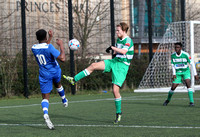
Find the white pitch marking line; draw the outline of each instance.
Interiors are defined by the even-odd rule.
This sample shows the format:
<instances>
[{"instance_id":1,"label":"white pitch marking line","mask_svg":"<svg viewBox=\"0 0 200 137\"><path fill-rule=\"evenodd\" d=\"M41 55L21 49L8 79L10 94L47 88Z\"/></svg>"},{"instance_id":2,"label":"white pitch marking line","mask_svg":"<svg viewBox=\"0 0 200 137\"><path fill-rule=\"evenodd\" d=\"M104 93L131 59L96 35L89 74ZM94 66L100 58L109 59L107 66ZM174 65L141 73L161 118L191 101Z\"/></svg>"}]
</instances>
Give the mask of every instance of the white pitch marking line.
<instances>
[{"instance_id":1,"label":"white pitch marking line","mask_svg":"<svg viewBox=\"0 0 200 137\"><path fill-rule=\"evenodd\" d=\"M25 105L11 106L4 106L0 107L0 109L7 108L15 108L28 107L35 106L39 106L42 104L28 104L30 105ZM113 100L113 98L106 98L108 99L103 99L89 100L75 101L69 101L70 104L73 103L89 102L103 101L108 100ZM125 98L122 99L125 100L133 100L131 101L136 100L140 101L143 100L147 100L151 101L156 100L164 100L162 99L155 98L147 99L142 98L144 99L142 99L132 98L128 97L131 99ZM175 98L177 99L173 99L176 100L188 100L188 98ZM61 102L56 102L54 103L49 103L52 104L61 104ZM199 98L195 98L195 100L200 100Z\"/></svg>"},{"instance_id":2,"label":"white pitch marking line","mask_svg":"<svg viewBox=\"0 0 200 137\"><path fill-rule=\"evenodd\" d=\"M101 99L89 100L75 101L69 101L69 103L74 103L89 102L103 101L108 100L114 100L114 98L104 98L106 99ZM39 106L42 104L31 104L27 105L23 105L11 106L4 106L0 107L0 109L3 108L15 108L26 107L35 106ZM153 95L151 96L135 96L127 97L123 97L123 100L131 100L127 98L131 98L132 101L134 98L145 97L160 96L164 96L162 95ZM52 104L61 104L61 102L56 102L54 103L49 103ZM140 99L135 99L138 100ZM152 100L151 98L150 100Z\"/></svg>"},{"instance_id":3,"label":"white pitch marking line","mask_svg":"<svg viewBox=\"0 0 200 137\"><path fill-rule=\"evenodd\" d=\"M117 127L120 128L148 128L163 129L200 129L200 127L193 127L187 126L183 127L179 126L151 126L135 125L86 125L70 124L71 125L65 124L56 124L53 126L58 127L109 127L114 128L112 127L117 128ZM0 126L47 126L44 124L5 124L1 123L3 124L0 123Z\"/></svg>"}]
</instances>

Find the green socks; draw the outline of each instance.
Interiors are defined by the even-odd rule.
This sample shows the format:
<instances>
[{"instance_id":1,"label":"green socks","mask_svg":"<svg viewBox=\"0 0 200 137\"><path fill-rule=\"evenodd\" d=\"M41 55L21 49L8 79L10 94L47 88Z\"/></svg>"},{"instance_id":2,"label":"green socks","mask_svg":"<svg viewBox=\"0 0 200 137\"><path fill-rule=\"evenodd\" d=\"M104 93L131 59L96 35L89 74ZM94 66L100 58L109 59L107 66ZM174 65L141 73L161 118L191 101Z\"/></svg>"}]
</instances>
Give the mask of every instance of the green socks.
<instances>
[{"instance_id":1,"label":"green socks","mask_svg":"<svg viewBox=\"0 0 200 137\"><path fill-rule=\"evenodd\" d=\"M80 72L76 75L75 75L74 79L76 82L85 77L89 75L90 75L90 74L86 68L85 70L84 70Z\"/></svg>"},{"instance_id":2,"label":"green socks","mask_svg":"<svg viewBox=\"0 0 200 137\"><path fill-rule=\"evenodd\" d=\"M190 102L190 103L194 103L193 95L193 91L192 88L188 88L188 95ZM174 91L170 90L168 94L168 96L167 100L170 101L172 96L174 93Z\"/></svg>"},{"instance_id":3,"label":"green socks","mask_svg":"<svg viewBox=\"0 0 200 137\"><path fill-rule=\"evenodd\" d=\"M119 98L115 98L115 103L116 109L116 113L121 113L121 97Z\"/></svg>"},{"instance_id":4,"label":"green socks","mask_svg":"<svg viewBox=\"0 0 200 137\"><path fill-rule=\"evenodd\" d=\"M172 91L171 89L168 93L168 97L167 100L170 101L172 96L174 93L173 89Z\"/></svg>"},{"instance_id":5,"label":"green socks","mask_svg":"<svg viewBox=\"0 0 200 137\"><path fill-rule=\"evenodd\" d=\"M194 103L193 95L193 91L192 88L188 88L188 94L190 102L190 103Z\"/></svg>"},{"instance_id":6,"label":"green socks","mask_svg":"<svg viewBox=\"0 0 200 137\"><path fill-rule=\"evenodd\" d=\"M190 102L190 103L194 103L193 95L193 91L192 88L188 88L187 91L188 89L188 95ZM168 96L167 100L170 101L172 96L174 93L174 91L170 90L168 94Z\"/></svg>"}]
</instances>

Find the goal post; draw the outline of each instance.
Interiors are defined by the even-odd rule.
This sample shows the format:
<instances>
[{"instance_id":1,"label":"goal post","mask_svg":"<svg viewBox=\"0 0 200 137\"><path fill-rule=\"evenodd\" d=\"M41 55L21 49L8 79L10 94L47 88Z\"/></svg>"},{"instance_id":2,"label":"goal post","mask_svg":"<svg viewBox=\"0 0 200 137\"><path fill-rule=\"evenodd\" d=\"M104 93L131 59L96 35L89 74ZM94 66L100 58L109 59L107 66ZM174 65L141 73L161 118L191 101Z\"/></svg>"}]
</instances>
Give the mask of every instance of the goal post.
<instances>
[{"instance_id":1,"label":"goal post","mask_svg":"<svg viewBox=\"0 0 200 137\"><path fill-rule=\"evenodd\" d=\"M136 92L167 92L170 90L172 83L172 77L171 58L171 54L176 51L174 51L174 43L179 42L183 43L183 50L189 53L191 57L191 60L196 64L200 63L200 21L183 21L179 22L174 22L168 25L168 27L162 39L162 41L159 45L141 81L138 88L133 91ZM198 90L200 90L200 82L196 81L195 81L193 72L191 70L191 88L193 88L193 91ZM180 84L176 89L175 92L187 92L187 88L184 84ZM197 68L197 73L199 73L198 70ZM199 69L200 71L200 66Z\"/></svg>"}]
</instances>

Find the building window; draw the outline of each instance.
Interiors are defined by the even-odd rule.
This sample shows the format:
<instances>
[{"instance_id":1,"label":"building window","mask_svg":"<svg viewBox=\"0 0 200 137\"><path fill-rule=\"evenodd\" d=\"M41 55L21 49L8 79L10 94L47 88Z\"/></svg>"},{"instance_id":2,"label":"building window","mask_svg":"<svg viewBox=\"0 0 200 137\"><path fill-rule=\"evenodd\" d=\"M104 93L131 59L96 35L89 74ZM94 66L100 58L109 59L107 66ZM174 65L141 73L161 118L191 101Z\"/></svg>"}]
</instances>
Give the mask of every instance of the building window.
<instances>
[{"instance_id":1,"label":"building window","mask_svg":"<svg viewBox=\"0 0 200 137\"><path fill-rule=\"evenodd\" d=\"M175 5L177 0L152 0L152 23L153 37L161 37L164 35L165 31L170 23L176 21L177 18L174 18L174 16L180 16L180 14L176 14L179 12L180 8L180 6L179 5ZM148 9L147 0L131 0L132 4L131 3L132 11L132 35L133 38L137 38L139 37L143 38L148 37ZM140 32L138 31L143 31L141 36L139 34ZM145 10L140 10L143 9Z\"/></svg>"},{"instance_id":2,"label":"building window","mask_svg":"<svg viewBox=\"0 0 200 137\"><path fill-rule=\"evenodd\" d=\"M139 27L138 28L139 18L139 4L138 0L132 0L132 33L133 37L138 37Z\"/></svg>"}]
</instances>

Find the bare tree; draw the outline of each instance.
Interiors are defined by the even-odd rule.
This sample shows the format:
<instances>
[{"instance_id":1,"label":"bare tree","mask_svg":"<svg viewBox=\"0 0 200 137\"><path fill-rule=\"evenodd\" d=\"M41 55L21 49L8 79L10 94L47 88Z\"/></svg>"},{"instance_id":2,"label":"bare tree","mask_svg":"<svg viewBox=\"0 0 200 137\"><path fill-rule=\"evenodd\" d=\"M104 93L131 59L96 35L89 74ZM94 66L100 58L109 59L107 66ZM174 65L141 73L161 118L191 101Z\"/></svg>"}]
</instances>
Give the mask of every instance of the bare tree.
<instances>
[{"instance_id":1,"label":"bare tree","mask_svg":"<svg viewBox=\"0 0 200 137\"><path fill-rule=\"evenodd\" d=\"M186 20L190 21L191 20L200 20L200 1L198 0L186 0L186 9L185 7L186 13Z\"/></svg>"},{"instance_id":2,"label":"bare tree","mask_svg":"<svg viewBox=\"0 0 200 137\"><path fill-rule=\"evenodd\" d=\"M94 56L102 52L105 48L109 46L111 42L110 35L111 37L110 26L110 1L108 0L74 0L72 4L73 12L72 10L73 18L73 32L74 38L78 39L79 40L81 44L81 48L79 52L81 55L83 57L89 54ZM62 12L62 16L59 15L55 17L61 21L61 22L56 21L58 20L53 20L51 19L51 15L46 15L42 17L42 20L46 20L44 22L46 26L49 26L60 32L68 32L68 1L64 0L59 1L66 7L60 10ZM129 11L130 10L126 10L130 7L126 5L122 6L121 1L116 1L115 4L115 21L119 20L122 21L123 19L122 11L125 10ZM68 36L66 33L65 37L68 41Z\"/></svg>"},{"instance_id":3,"label":"bare tree","mask_svg":"<svg viewBox=\"0 0 200 137\"><path fill-rule=\"evenodd\" d=\"M12 27L7 24L9 24L9 20L12 15L16 12L15 10L7 12L7 11L0 10L2 11L0 12L3 12L0 17L0 48L2 48L2 46L5 46L3 42L6 40L8 42L6 39L6 35L4 35L12 30L14 29ZM0 6L2 4L3 6L3 2L0 2ZM7 37L9 37L8 35Z\"/></svg>"},{"instance_id":4,"label":"bare tree","mask_svg":"<svg viewBox=\"0 0 200 137\"><path fill-rule=\"evenodd\" d=\"M106 23L106 19L109 15L110 14L109 9L109 2L105 2L104 0L99 0L98 2L94 3L89 3L89 0L85 0L81 3L80 4L78 0L76 3L73 7L74 15L74 36L80 40L82 48L82 57L85 56L86 52L86 50L91 41L89 43L89 39L93 39L95 35L96 36L99 35L100 32L104 30L108 27L108 23Z\"/></svg>"},{"instance_id":5,"label":"bare tree","mask_svg":"<svg viewBox=\"0 0 200 137\"><path fill-rule=\"evenodd\" d=\"M72 10L73 18L73 32L74 38L78 39L79 40L81 44L81 48L80 52L82 57L86 55L86 53L93 53L95 52L95 48L103 43L108 37L108 33L110 37L110 35L109 31L110 27L110 1L106 0L101 0L93 1L85 0L81 1L79 0L75 0L72 4L73 12ZM60 11L62 12L62 16L59 15L55 17L59 20L54 20L51 15L44 15L42 19L45 24L44 25L48 26L58 32L63 32L66 34L68 31L68 26L67 28L68 22L68 3L66 0L62 0L64 1L61 1L64 6L64 8ZM68 35L63 36L67 39L68 39ZM107 47L108 45L103 44ZM59 22L57 21L60 20Z\"/></svg>"},{"instance_id":6,"label":"bare tree","mask_svg":"<svg viewBox=\"0 0 200 137\"><path fill-rule=\"evenodd\" d=\"M0 86L2 91L0 94L0 96L8 96L12 94L12 90L13 82L16 78L16 71L17 71L16 67L19 62L18 61L14 59L14 57L10 55L11 51L11 49L10 49L13 37L10 35L9 35L13 30L18 29L18 28L14 26L14 22L11 26L10 23L11 16L13 16L16 11L17 10L4 10L5 8L5 3L2 1L0 1L1 14L0 17Z\"/></svg>"}]
</instances>

